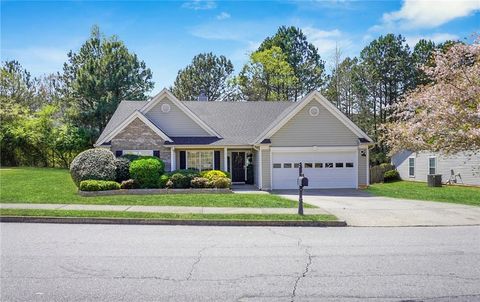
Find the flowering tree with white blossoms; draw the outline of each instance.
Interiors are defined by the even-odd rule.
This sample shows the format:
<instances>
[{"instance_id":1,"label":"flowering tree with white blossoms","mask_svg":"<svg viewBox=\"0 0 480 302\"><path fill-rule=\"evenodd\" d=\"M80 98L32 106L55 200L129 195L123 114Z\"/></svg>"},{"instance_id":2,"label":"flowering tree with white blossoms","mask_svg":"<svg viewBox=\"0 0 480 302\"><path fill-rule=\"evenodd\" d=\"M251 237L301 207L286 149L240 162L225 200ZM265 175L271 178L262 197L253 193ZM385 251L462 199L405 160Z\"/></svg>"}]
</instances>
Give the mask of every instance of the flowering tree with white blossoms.
<instances>
[{"instance_id":1,"label":"flowering tree with white blossoms","mask_svg":"<svg viewBox=\"0 0 480 302\"><path fill-rule=\"evenodd\" d=\"M425 73L433 82L419 87L406 95L404 100L396 106L394 121L385 125L385 139L391 154L404 149L414 151L440 151L446 154L451 154L464 151L471 153L480 152L480 36L477 35L474 44L456 43L445 51L438 51L434 57L434 65L422 67Z\"/></svg>"}]
</instances>

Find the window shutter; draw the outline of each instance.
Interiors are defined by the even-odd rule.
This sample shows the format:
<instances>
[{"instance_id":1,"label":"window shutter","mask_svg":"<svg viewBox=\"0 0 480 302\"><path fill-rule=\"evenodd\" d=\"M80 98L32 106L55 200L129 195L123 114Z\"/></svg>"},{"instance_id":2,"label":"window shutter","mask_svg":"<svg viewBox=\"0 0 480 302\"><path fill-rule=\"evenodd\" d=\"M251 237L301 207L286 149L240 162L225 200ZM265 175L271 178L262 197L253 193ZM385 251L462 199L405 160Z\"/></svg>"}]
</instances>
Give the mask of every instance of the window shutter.
<instances>
[{"instance_id":1,"label":"window shutter","mask_svg":"<svg viewBox=\"0 0 480 302\"><path fill-rule=\"evenodd\" d=\"M186 151L181 151L179 152L180 156L180 169L186 169Z\"/></svg>"},{"instance_id":2,"label":"window shutter","mask_svg":"<svg viewBox=\"0 0 480 302\"><path fill-rule=\"evenodd\" d=\"M160 151L158 150L154 150L153 152L153 156L156 157L160 158Z\"/></svg>"},{"instance_id":3,"label":"window shutter","mask_svg":"<svg viewBox=\"0 0 480 302\"><path fill-rule=\"evenodd\" d=\"M115 152L115 156L118 157L122 156L123 155L123 151L121 150L116 150Z\"/></svg>"},{"instance_id":4,"label":"window shutter","mask_svg":"<svg viewBox=\"0 0 480 302\"><path fill-rule=\"evenodd\" d=\"M214 169L216 170L220 170L220 151L214 151Z\"/></svg>"}]
</instances>

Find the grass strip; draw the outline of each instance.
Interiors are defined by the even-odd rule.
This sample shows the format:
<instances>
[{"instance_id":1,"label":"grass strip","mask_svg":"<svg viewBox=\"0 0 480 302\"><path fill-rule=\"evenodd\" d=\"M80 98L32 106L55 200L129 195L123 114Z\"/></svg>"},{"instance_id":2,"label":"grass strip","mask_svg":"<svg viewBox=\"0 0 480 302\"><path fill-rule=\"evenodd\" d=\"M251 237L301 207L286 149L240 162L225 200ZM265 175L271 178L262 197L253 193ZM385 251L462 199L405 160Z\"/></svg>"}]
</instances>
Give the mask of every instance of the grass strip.
<instances>
[{"instance_id":1,"label":"grass strip","mask_svg":"<svg viewBox=\"0 0 480 302\"><path fill-rule=\"evenodd\" d=\"M0 216L17 216L40 217L69 217L92 218L117 218L158 219L181 220L240 220L263 221L334 221L338 219L333 215L327 214L305 215L301 216L296 214L207 214L185 213L156 213L134 212L102 211L61 210L20 209L0 209Z\"/></svg>"}]
</instances>

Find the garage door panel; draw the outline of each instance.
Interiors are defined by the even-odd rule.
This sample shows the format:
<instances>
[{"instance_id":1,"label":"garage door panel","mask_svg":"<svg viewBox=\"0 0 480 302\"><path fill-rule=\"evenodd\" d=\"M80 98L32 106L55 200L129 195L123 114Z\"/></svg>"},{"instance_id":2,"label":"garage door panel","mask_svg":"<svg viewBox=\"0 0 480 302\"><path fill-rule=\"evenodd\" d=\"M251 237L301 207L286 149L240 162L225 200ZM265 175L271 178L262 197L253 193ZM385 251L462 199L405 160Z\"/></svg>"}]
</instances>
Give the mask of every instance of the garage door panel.
<instances>
[{"instance_id":1,"label":"garage door panel","mask_svg":"<svg viewBox=\"0 0 480 302\"><path fill-rule=\"evenodd\" d=\"M281 152L272 152L272 164L280 164L281 168L272 168L272 180L274 189L293 189L297 188L296 181L298 174L298 168L289 168L284 168L284 163L292 163L292 167L294 163L302 162L303 163L312 164L312 168L303 168L304 175L309 178L309 184L308 188L356 188L357 169L355 160L356 156L356 151L350 151L348 152ZM321 163L323 168L315 168L315 163ZM327 163L333 164L332 168L325 168ZM336 167L335 163L342 163L343 167ZM353 164L353 167L346 167L346 163ZM277 167L280 165L274 165Z\"/></svg>"}]
</instances>

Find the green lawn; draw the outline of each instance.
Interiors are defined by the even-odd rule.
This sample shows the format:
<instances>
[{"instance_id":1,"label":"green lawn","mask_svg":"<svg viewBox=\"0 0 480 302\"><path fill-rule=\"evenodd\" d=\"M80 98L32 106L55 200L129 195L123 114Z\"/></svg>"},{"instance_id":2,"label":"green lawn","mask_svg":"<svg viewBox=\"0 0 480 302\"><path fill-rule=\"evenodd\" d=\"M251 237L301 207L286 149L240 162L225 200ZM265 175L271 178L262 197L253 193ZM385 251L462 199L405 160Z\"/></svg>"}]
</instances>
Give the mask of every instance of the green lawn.
<instances>
[{"instance_id":1,"label":"green lawn","mask_svg":"<svg viewBox=\"0 0 480 302\"><path fill-rule=\"evenodd\" d=\"M0 173L0 203L56 203L126 205L154 205L219 207L266 207L277 208L298 207L296 202L275 195L265 194L176 194L154 195L134 195L112 196L84 197L78 195L76 187L70 178L69 171L64 169L40 168L1 168ZM305 204L305 208L314 206Z\"/></svg>"},{"instance_id":2,"label":"green lawn","mask_svg":"<svg viewBox=\"0 0 480 302\"><path fill-rule=\"evenodd\" d=\"M470 205L480 206L480 188L472 187L454 186L432 187L428 187L426 183L409 181L396 181L398 182L373 184L366 190L374 195L398 198L433 201L446 202Z\"/></svg>"},{"instance_id":3,"label":"green lawn","mask_svg":"<svg viewBox=\"0 0 480 302\"><path fill-rule=\"evenodd\" d=\"M333 221L337 220L335 216L327 214L310 215L282 214L202 214L168 213L156 213L134 212L100 211L57 210L16 209L0 209L0 216L18 216L51 217L71 217L94 218L123 218L160 219L193 220L244 220L267 221L296 221L300 220L307 221Z\"/></svg>"}]
</instances>

